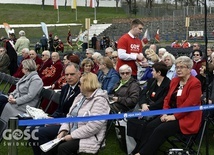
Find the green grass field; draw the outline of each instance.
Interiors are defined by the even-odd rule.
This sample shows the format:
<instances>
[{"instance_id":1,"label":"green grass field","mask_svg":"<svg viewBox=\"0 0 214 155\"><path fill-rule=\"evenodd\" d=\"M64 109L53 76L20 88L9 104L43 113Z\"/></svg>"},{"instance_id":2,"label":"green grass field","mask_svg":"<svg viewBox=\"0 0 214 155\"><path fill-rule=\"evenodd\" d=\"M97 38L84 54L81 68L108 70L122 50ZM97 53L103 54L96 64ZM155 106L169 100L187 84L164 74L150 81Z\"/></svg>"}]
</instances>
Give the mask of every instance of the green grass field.
<instances>
[{"instance_id":1,"label":"green grass field","mask_svg":"<svg viewBox=\"0 0 214 155\"><path fill-rule=\"evenodd\" d=\"M44 10L42 10L41 6L37 5L20 5L4 4L0 4L0 15L1 13L0 24L5 22L9 24L40 24L40 22L44 22L47 24L57 24L57 11L53 9L53 6L45 6ZM66 9L63 7L59 7L60 20L59 24L66 23L77 23L83 25L82 29L85 30L85 18L90 18L92 23L94 19L94 10L89 7L77 7L77 21L76 16L75 10L71 10L70 6L67 6ZM113 18L129 18L120 7L116 11L116 8L107 8L101 7L97 9L97 17L98 23L111 23ZM62 41L65 42L67 37L68 29L70 29L73 36L79 34L80 26L73 26L71 27L65 26L63 27L49 27L48 30L49 33L57 34ZM43 33L41 28L15 28L15 32L18 38L18 32L22 29L26 31L26 36L30 39L32 44L35 44L41 37ZM0 28L0 36L6 36L5 30Z\"/></svg>"},{"instance_id":2,"label":"green grass field","mask_svg":"<svg viewBox=\"0 0 214 155\"><path fill-rule=\"evenodd\" d=\"M31 5L16 5L0 4L0 15L1 13L0 23L6 22L9 24L39 24L40 22L44 22L47 24L52 24L56 23L57 19L57 12L53 8L53 6L45 6L44 10L41 9L41 6ZM84 24L85 18L91 18L91 22L94 17L94 12L92 8L78 7L78 21L75 20L75 11L71 11L70 6L68 6L65 11L64 7L60 7L60 23L79 23L83 24L83 31L84 29ZM111 23L112 19L119 18L130 18L130 16L127 16L120 7L117 12L115 8L97 8L97 15L98 23ZM111 132L107 139L106 146L100 153L102 155L122 155L126 154L120 150L118 142L116 138L114 129L112 128ZM62 41L66 40L68 29L71 29L71 34L78 34L81 27L61 27L59 28L53 27L48 30L54 34L58 34ZM37 42L43 34L41 28L23 28L26 32L27 37L31 39L33 43ZM214 145L213 130L208 129L209 147L209 154L214 154L214 149L212 146ZM32 155L32 151L30 147L20 146L18 149L18 155ZM6 155L8 152L7 146L3 145L5 141L2 141L0 145L0 155ZM201 150L201 154L204 155L205 153L205 140L203 142ZM0 36L6 36L5 30L0 28ZM161 150L165 150L169 146L166 142L161 148ZM16 35L22 29L20 28L15 29ZM210 128L213 129L213 125L210 125ZM0 90L4 87L0 86ZM159 153L160 155L163 153Z\"/></svg>"}]
</instances>

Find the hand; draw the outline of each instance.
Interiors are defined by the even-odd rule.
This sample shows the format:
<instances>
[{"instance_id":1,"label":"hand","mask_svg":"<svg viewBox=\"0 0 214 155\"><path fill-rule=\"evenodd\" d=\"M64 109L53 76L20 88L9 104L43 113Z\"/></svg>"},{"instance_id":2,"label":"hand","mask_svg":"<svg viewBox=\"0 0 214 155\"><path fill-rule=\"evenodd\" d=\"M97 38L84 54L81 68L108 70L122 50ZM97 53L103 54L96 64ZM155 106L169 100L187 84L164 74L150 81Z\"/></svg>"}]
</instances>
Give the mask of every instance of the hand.
<instances>
[{"instance_id":1,"label":"hand","mask_svg":"<svg viewBox=\"0 0 214 155\"><path fill-rule=\"evenodd\" d=\"M68 132L66 131L62 131L58 134L57 138L61 139L63 137L66 135L67 135Z\"/></svg>"},{"instance_id":2,"label":"hand","mask_svg":"<svg viewBox=\"0 0 214 155\"><path fill-rule=\"evenodd\" d=\"M16 103L16 99L13 99L15 98L11 95L9 95L8 100L9 103L14 104Z\"/></svg>"},{"instance_id":3,"label":"hand","mask_svg":"<svg viewBox=\"0 0 214 155\"><path fill-rule=\"evenodd\" d=\"M69 141L73 139L72 138L71 135L66 135L64 138L65 141Z\"/></svg>"},{"instance_id":4,"label":"hand","mask_svg":"<svg viewBox=\"0 0 214 155\"><path fill-rule=\"evenodd\" d=\"M53 90L55 86L55 84L52 84L51 87Z\"/></svg>"},{"instance_id":5,"label":"hand","mask_svg":"<svg viewBox=\"0 0 214 155\"><path fill-rule=\"evenodd\" d=\"M116 102L118 101L118 97L112 97L112 99L115 103Z\"/></svg>"},{"instance_id":6,"label":"hand","mask_svg":"<svg viewBox=\"0 0 214 155\"><path fill-rule=\"evenodd\" d=\"M142 111L149 111L149 107L148 109L149 105L146 104L142 104Z\"/></svg>"},{"instance_id":7,"label":"hand","mask_svg":"<svg viewBox=\"0 0 214 155\"><path fill-rule=\"evenodd\" d=\"M172 121L176 120L176 119L174 115L169 115L165 117L165 121L168 122L168 121Z\"/></svg>"},{"instance_id":8,"label":"hand","mask_svg":"<svg viewBox=\"0 0 214 155\"><path fill-rule=\"evenodd\" d=\"M137 55L137 60L138 60L142 61L144 57L142 53L141 53Z\"/></svg>"},{"instance_id":9,"label":"hand","mask_svg":"<svg viewBox=\"0 0 214 155\"><path fill-rule=\"evenodd\" d=\"M165 114L163 115L162 115L160 119L162 122L166 122L165 118L168 116Z\"/></svg>"}]
</instances>

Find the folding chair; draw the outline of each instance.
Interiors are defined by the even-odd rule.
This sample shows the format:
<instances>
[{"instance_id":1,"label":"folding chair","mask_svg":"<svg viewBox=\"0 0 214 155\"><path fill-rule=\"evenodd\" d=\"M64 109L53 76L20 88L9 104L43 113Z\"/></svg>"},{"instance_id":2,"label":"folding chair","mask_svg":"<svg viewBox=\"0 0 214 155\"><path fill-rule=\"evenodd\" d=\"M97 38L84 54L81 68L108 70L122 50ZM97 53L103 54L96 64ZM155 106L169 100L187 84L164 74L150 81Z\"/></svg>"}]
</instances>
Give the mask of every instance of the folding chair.
<instances>
[{"instance_id":1,"label":"folding chair","mask_svg":"<svg viewBox=\"0 0 214 155\"><path fill-rule=\"evenodd\" d=\"M193 148L197 146L196 141L198 134L193 134L185 135L181 133L178 134L175 134L177 135L171 137L167 139L167 142L174 148L183 148L181 149L189 151L190 154L193 155L191 154L196 154L197 152L198 151Z\"/></svg>"},{"instance_id":2,"label":"folding chair","mask_svg":"<svg viewBox=\"0 0 214 155\"><path fill-rule=\"evenodd\" d=\"M36 107L41 108L41 105L44 99L48 99L46 100L50 101L54 93L54 90L50 89L46 89L44 87L40 93L40 97L38 98L40 98L38 104L38 106Z\"/></svg>"},{"instance_id":3,"label":"folding chair","mask_svg":"<svg viewBox=\"0 0 214 155\"><path fill-rule=\"evenodd\" d=\"M61 92L54 92L53 90L53 94L50 100L49 101L49 102L44 111L47 112L47 111L50 106L52 102L54 102L58 104L59 104L60 100L60 98Z\"/></svg>"},{"instance_id":4,"label":"folding chair","mask_svg":"<svg viewBox=\"0 0 214 155\"><path fill-rule=\"evenodd\" d=\"M6 94L7 94L12 85L13 81L15 80L14 77L10 76L12 75L5 74L3 79L4 85L3 90L2 88L1 93Z\"/></svg>"},{"instance_id":5,"label":"folding chair","mask_svg":"<svg viewBox=\"0 0 214 155\"><path fill-rule=\"evenodd\" d=\"M0 73L0 85L4 82L4 78L6 74L1 72Z\"/></svg>"},{"instance_id":6,"label":"folding chair","mask_svg":"<svg viewBox=\"0 0 214 155\"><path fill-rule=\"evenodd\" d=\"M7 123L3 120L0 118L0 142L1 142L3 137L2 136L3 131L7 128Z\"/></svg>"}]
</instances>

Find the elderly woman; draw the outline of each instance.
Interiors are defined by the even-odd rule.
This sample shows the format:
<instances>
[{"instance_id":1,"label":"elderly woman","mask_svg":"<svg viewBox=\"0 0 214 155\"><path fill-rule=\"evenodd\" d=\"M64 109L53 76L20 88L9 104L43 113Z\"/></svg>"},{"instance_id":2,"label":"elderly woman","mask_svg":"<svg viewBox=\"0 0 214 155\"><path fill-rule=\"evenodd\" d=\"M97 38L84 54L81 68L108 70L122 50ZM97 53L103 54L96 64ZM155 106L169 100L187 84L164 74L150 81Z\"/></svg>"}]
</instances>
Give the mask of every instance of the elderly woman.
<instances>
[{"instance_id":1,"label":"elderly woman","mask_svg":"<svg viewBox=\"0 0 214 155\"><path fill-rule=\"evenodd\" d=\"M155 119L147 125L145 131L142 131L144 135L141 144L135 151L136 155L151 155L155 154L158 149L164 142L167 138L176 134L176 133L191 134L196 134L199 130L201 122L202 112L200 111L193 111L191 112L175 113L169 114L165 114ZM164 101L163 109L178 108L188 107L193 106L197 106L201 105L201 84L199 80L190 74L193 63L189 57L185 56L180 56L182 57L177 58L175 62L176 70L178 77L173 78L170 84L169 91Z\"/></svg>"},{"instance_id":2,"label":"elderly woman","mask_svg":"<svg viewBox=\"0 0 214 155\"><path fill-rule=\"evenodd\" d=\"M116 51L115 50L112 54L111 58L113 63L114 68L116 69L117 62L118 58L118 52Z\"/></svg>"},{"instance_id":3,"label":"elderly woman","mask_svg":"<svg viewBox=\"0 0 214 155\"><path fill-rule=\"evenodd\" d=\"M10 59L6 52L6 49L4 47L0 47L0 72L9 73L9 69L8 68L10 64Z\"/></svg>"},{"instance_id":4,"label":"elderly woman","mask_svg":"<svg viewBox=\"0 0 214 155\"><path fill-rule=\"evenodd\" d=\"M22 71L24 74L24 76L20 79L16 85L16 89L11 93L10 94L8 98L8 102L6 103L2 103L0 104L5 104L5 106L1 106L2 109L0 109L2 111L1 116L1 118L7 122L11 116L18 116L16 115L25 113L26 109L26 105L28 105L34 107L37 105L39 98L39 94L43 87L43 83L36 70L37 68L35 61L31 59L27 59L22 61L23 68Z\"/></svg>"},{"instance_id":5,"label":"elderly woman","mask_svg":"<svg viewBox=\"0 0 214 155\"><path fill-rule=\"evenodd\" d=\"M152 69L151 67L154 63L159 62L159 58L157 54L155 53L153 49L149 48L150 49L146 49L145 54L148 61L147 62L148 64L144 73L141 79L140 80L146 81L152 78Z\"/></svg>"},{"instance_id":6,"label":"elderly woman","mask_svg":"<svg viewBox=\"0 0 214 155\"><path fill-rule=\"evenodd\" d=\"M86 58L82 60L81 65L80 64L81 70L80 68L81 73L86 73L93 72L94 74L93 70L94 64L93 60L89 59L90 58Z\"/></svg>"},{"instance_id":7,"label":"elderly woman","mask_svg":"<svg viewBox=\"0 0 214 155\"><path fill-rule=\"evenodd\" d=\"M64 142L59 145L46 153L52 155L56 153L65 155L66 154L77 154L77 152L95 153L99 149L100 143L103 139L105 134L106 126L106 120L100 120L98 121L77 122L69 123L63 123L60 128L57 138L64 138ZM108 114L110 110L108 103L108 97L107 92L101 89L97 77L94 73L86 73L82 75L80 81L80 85L79 85L81 93L76 97L66 117L86 116L95 115Z\"/></svg>"},{"instance_id":8,"label":"elderly woman","mask_svg":"<svg viewBox=\"0 0 214 155\"><path fill-rule=\"evenodd\" d=\"M176 73L175 66L175 57L170 53L166 52L163 56L162 58L163 62L167 65L168 71L167 70L167 75L166 75L170 80L175 77Z\"/></svg>"},{"instance_id":9,"label":"elderly woman","mask_svg":"<svg viewBox=\"0 0 214 155\"><path fill-rule=\"evenodd\" d=\"M132 75L132 71L131 67L125 64L119 68L119 73L121 77L121 79L114 87L112 91L113 97L111 98L113 102L111 105L111 109L115 112L126 112L131 110L135 107L138 102L139 98L140 88L138 81L131 76Z\"/></svg>"},{"instance_id":10,"label":"elderly woman","mask_svg":"<svg viewBox=\"0 0 214 155\"><path fill-rule=\"evenodd\" d=\"M104 90L108 90L107 91L109 95L112 91L113 87L120 79L120 77L117 71L113 68L113 64L110 58L108 57L100 57L102 58L98 58L99 63L99 67L100 71L98 73L98 80L101 84L102 86L100 87Z\"/></svg>"}]
</instances>

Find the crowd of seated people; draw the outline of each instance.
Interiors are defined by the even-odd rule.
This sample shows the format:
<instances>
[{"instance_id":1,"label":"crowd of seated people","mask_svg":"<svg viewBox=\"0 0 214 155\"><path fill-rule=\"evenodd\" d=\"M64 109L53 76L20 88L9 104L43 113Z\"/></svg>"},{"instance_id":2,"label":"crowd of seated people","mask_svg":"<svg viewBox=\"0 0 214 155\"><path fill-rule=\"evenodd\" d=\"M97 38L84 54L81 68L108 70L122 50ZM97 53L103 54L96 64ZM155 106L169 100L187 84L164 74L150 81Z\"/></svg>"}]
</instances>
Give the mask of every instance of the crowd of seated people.
<instances>
[{"instance_id":1,"label":"crowd of seated people","mask_svg":"<svg viewBox=\"0 0 214 155\"><path fill-rule=\"evenodd\" d=\"M210 79L209 84L209 89L213 90L213 77L214 51L209 53L210 56L208 69L206 69L205 61L199 65L199 61L203 60L203 51L193 50L192 54L193 58L183 57L176 58L168 51L164 50L164 53L160 50L159 55L151 48L146 49L143 53L143 61L138 61L141 68L145 69L139 80L132 76L132 67L126 64L122 65L118 70L115 69L118 54L117 51L112 51L110 56L104 52L104 56L90 48L86 50L85 57L80 57L71 53L65 53L61 59L59 53L55 52L43 51L40 58L34 50L24 49L22 51L23 61L14 75L20 79L16 86L15 90L11 92L8 98L0 96L0 100L5 101L0 105L2 114L1 117L8 121L9 118L4 116L7 111L12 109L5 109L9 107L15 108L14 116L24 111L24 107L19 111L19 97L15 96L15 92L20 89L23 80L28 77L31 73L36 73L40 79L41 84L34 86L38 91L34 96L28 95L32 91L25 92L19 96L26 94L32 99L39 100L37 95L43 86L51 86L51 89L61 89L60 104L54 107L49 113L51 117L65 117L69 115L80 116L78 112L73 112L74 109L80 112L84 107L75 108L81 100L88 109L94 111L86 105L96 98L102 91L101 100L102 104L106 104L110 102L110 109L115 112L132 112L138 103L142 111L173 108L178 107L194 106L186 99L191 99L187 93L192 91L200 96L206 91L205 78L205 70L209 70ZM168 132L166 136L172 136L175 132L190 133L195 133L199 130L200 113L197 114L198 121L194 121L195 113L187 115L179 115L175 114L158 116L152 120L142 130L143 134L137 137L137 146L133 153L146 154L147 150L156 151L165 139L163 138L155 142L151 141L151 136L157 139L154 135L160 134L162 127L172 129L176 129L172 132ZM76 135L80 130L79 125L84 127L89 125L86 123L81 123L71 131L68 127L78 124L69 124L57 125L53 127L40 127L38 134L41 138L40 145L57 137L65 136L65 142L56 147L55 152L65 151L74 153L78 150L83 152L87 152L81 142L86 139L85 135ZM106 129L101 127L106 121L94 122L91 123L98 126L99 130L89 129L83 131L96 133L103 137L103 131ZM186 132L184 120L184 117L191 118L195 126L190 132ZM23 64L28 61L33 61L35 64L35 70L30 70ZM139 81L146 80L146 86L141 89ZM214 91L210 91L210 98L208 102L212 104ZM64 148L71 144L75 146L71 151ZM36 152L42 153L38 146L32 149ZM190 101L194 100L197 105L201 104L198 98ZM109 106L98 108L106 108L106 113L109 113ZM194 68L199 72L193 71L194 63L198 65ZM150 148L154 142L156 148L152 149ZM195 85L188 83L192 80ZM82 101L83 96L87 98ZM88 139L94 138L90 135ZM104 112L98 109L99 113ZM75 99L76 95L80 96ZM70 95L70 87L72 90ZM53 133L47 132L51 130ZM91 85L87 86L88 82ZM173 124L168 126L171 122ZM28 102L26 101L25 107ZM140 137L146 137L145 139Z\"/></svg>"}]
</instances>

